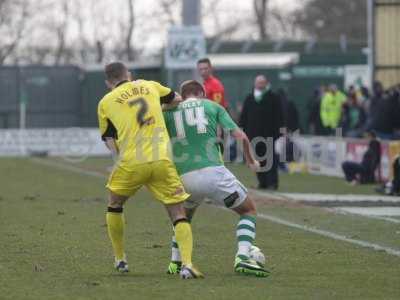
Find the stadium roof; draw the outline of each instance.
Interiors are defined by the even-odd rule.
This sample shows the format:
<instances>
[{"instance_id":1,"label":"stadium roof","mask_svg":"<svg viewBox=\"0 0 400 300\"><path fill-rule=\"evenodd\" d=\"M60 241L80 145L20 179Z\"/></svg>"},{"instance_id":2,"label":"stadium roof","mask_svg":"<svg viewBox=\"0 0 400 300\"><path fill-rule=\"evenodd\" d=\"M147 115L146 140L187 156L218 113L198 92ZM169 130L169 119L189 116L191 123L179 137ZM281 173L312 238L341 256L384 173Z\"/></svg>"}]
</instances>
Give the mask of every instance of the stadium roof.
<instances>
[{"instance_id":1,"label":"stadium roof","mask_svg":"<svg viewBox=\"0 0 400 300\"><path fill-rule=\"evenodd\" d=\"M294 52L288 52L286 53L250 53L244 54L240 53L236 54L211 54L208 56L212 62L213 66L220 69L229 68L283 68L292 64L298 63L299 59L299 54Z\"/></svg>"},{"instance_id":2,"label":"stadium roof","mask_svg":"<svg viewBox=\"0 0 400 300\"><path fill-rule=\"evenodd\" d=\"M312 40L306 41L291 41L287 40L267 41L256 41L250 40L234 41L218 40L208 39L207 42L208 53L254 53L277 52L297 52L303 54L318 54L322 55L331 54L358 54L367 46L366 42L349 42L342 44L338 41L316 41Z\"/></svg>"},{"instance_id":3,"label":"stadium roof","mask_svg":"<svg viewBox=\"0 0 400 300\"><path fill-rule=\"evenodd\" d=\"M158 68L162 65L162 61L160 58L156 57L151 57L149 58L144 58L140 60L132 62L125 63L129 70L130 69L141 69ZM87 64L81 67L87 71L103 71L104 69L104 63L95 63L91 64Z\"/></svg>"}]
</instances>

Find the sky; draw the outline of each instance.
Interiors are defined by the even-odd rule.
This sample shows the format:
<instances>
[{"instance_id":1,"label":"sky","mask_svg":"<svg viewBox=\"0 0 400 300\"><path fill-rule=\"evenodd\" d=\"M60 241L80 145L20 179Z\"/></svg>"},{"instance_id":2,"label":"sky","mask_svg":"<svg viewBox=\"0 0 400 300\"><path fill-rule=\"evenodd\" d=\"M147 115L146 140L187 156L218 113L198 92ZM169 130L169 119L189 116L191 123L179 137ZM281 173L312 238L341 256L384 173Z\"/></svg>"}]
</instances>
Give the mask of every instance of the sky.
<instances>
[{"instance_id":1,"label":"sky","mask_svg":"<svg viewBox=\"0 0 400 300\"><path fill-rule=\"evenodd\" d=\"M97 41L102 41L106 49L111 47L118 43L123 43L124 34L128 17L127 0L69 0L69 13L66 27L64 23L63 5L65 1L53 0L29 0L33 10L21 47L26 48L36 45L48 45L55 47L58 41L57 32L64 30L68 45L77 45L88 48L93 47ZM252 38L257 36L257 27L250 25L254 23L253 6L253 0L201 0L203 17L202 23L205 34L209 37L227 27L237 24L244 24L232 35L224 35L223 39L235 38L240 39ZM168 16L160 10L160 0L135 0L135 29L132 43L136 49L140 47L150 56L157 53L165 46L168 29ZM278 7L285 11L293 10L309 0L270 0L270 8ZM181 7L177 6L173 12L173 19L178 26L181 22Z\"/></svg>"},{"instance_id":2,"label":"sky","mask_svg":"<svg viewBox=\"0 0 400 300\"><path fill-rule=\"evenodd\" d=\"M211 35L217 31L218 31L218 27L222 27L230 23L234 23L235 17L238 14L248 16L250 19L253 14L253 0L219 0L214 13L217 14L221 17L216 18L210 17L209 18L205 17L202 23L204 31L206 35ZM270 0L270 8L279 8L285 11L291 11L306 3L309 0ZM149 4L149 0L136 0L137 5L136 5L139 15L145 15L147 10L148 11L158 6L158 1L151 1ZM161 40L165 41L167 29L165 28L160 28L159 34L152 35L147 42L150 44L155 44ZM202 14L211 12L210 11L209 7L215 3L215 0L202 0L203 8ZM178 8L175 12L176 19L180 21L181 8ZM242 33L243 36L247 36L253 34L252 32L245 32L245 28Z\"/></svg>"},{"instance_id":3,"label":"sky","mask_svg":"<svg viewBox=\"0 0 400 300\"><path fill-rule=\"evenodd\" d=\"M206 35L211 35L218 31L218 27L222 27L235 22L235 17L237 20L237 15L239 14L248 18L251 19L253 15L253 0L217 0L216 12L220 16L219 18L205 17L202 22L203 28ZM270 0L270 8L278 8L284 11L288 12L292 11L305 4L308 0ZM214 5L216 2L215 0L201 0L203 5L202 12L203 14L209 12L209 7ZM254 29L244 27L240 35L241 38L245 37L254 36L257 34L252 31ZM145 10L149 8L144 4L148 2L148 0L136 0L138 5L138 10ZM166 37L166 30L158 35L154 36L154 43L158 38L157 36ZM179 18L181 13L180 8L175 12L179 20ZM159 1L152 1L154 6Z\"/></svg>"}]
</instances>

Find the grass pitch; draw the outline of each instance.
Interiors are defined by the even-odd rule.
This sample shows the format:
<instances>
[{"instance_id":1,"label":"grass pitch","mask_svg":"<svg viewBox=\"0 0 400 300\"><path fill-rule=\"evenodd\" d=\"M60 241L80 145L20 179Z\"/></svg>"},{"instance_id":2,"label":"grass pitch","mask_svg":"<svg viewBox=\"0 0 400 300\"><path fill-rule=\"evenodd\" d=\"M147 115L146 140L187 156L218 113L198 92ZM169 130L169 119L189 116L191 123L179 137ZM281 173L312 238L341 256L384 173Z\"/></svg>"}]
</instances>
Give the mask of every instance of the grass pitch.
<instances>
[{"instance_id":1,"label":"grass pitch","mask_svg":"<svg viewBox=\"0 0 400 300\"><path fill-rule=\"evenodd\" d=\"M259 219L257 226L257 244L268 257L268 266L272 271L270 278L255 278L236 275L233 271L233 262L236 246L234 229L238 218L233 213L208 205L202 207L193 221L193 230L195 242L194 261L207 277L203 280L184 281L165 273L170 254L171 225L162 206L151 198L150 194L143 190L127 203L126 209L127 229L126 244L131 273L124 275L115 274L112 267L113 259L105 225L106 192L104 188L105 179L100 176L85 175L58 167L44 165L29 159L0 159L0 299L245 299L400 299L400 258L386 253L372 250ZM311 226L390 247L400 249L400 224L348 215L338 215L320 208L280 203L257 197L259 212L301 224ZM366 194L373 187L348 187L341 180L305 175L285 175L282 179L282 190L297 192L319 192L355 193ZM105 174L110 161L105 159L92 159L76 164L58 160L49 159L44 161ZM234 172L247 185L256 184L253 175L242 166L231 166Z\"/></svg>"}]
</instances>

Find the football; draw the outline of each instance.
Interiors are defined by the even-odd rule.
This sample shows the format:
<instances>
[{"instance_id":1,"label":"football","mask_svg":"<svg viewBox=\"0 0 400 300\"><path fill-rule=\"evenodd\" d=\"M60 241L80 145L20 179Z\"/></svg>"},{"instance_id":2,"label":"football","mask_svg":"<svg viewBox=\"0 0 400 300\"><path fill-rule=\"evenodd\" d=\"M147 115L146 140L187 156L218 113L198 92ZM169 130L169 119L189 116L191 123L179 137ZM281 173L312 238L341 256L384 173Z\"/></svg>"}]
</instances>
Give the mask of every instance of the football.
<instances>
[{"instance_id":1,"label":"football","mask_svg":"<svg viewBox=\"0 0 400 300\"><path fill-rule=\"evenodd\" d=\"M265 265L266 258L262 251L256 246L251 246L250 251L250 258L255 260L258 263L263 266Z\"/></svg>"}]
</instances>

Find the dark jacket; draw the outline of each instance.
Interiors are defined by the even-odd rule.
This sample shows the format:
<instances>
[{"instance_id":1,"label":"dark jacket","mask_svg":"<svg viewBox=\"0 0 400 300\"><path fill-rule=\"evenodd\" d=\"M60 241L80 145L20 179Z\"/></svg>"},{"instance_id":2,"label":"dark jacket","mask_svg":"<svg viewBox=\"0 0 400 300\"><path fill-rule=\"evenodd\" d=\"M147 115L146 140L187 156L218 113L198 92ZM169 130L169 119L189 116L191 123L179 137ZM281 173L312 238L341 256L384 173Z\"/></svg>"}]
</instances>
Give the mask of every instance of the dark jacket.
<instances>
[{"instance_id":1,"label":"dark jacket","mask_svg":"<svg viewBox=\"0 0 400 300\"><path fill-rule=\"evenodd\" d=\"M375 171L379 165L381 160L381 146L379 142L375 139L374 139L370 141L368 149L365 153L364 155L361 163L364 168L365 172L362 175L361 182L366 183L370 183L375 182Z\"/></svg>"},{"instance_id":2,"label":"dark jacket","mask_svg":"<svg viewBox=\"0 0 400 300\"><path fill-rule=\"evenodd\" d=\"M341 124L345 133L350 130L354 130L362 128L365 124L366 120L366 114L362 106L352 106L347 103L343 105L343 110ZM355 124L351 124L351 110L354 109L358 111L358 118Z\"/></svg>"},{"instance_id":3,"label":"dark jacket","mask_svg":"<svg viewBox=\"0 0 400 300\"><path fill-rule=\"evenodd\" d=\"M261 101L257 103L254 98L253 93L249 94L245 99L240 117L239 124L250 139L260 136L261 137L272 137L276 140L280 135L280 130L283 126L283 116L282 107L279 96L272 91L270 89L263 97Z\"/></svg>"},{"instance_id":4,"label":"dark jacket","mask_svg":"<svg viewBox=\"0 0 400 300\"><path fill-rule=\"evenodd\" d=\"M289 101L287 109L288 109L287 116L287 121L286 126L290 132L296 132L294 131L299 130L301 131L300 121L299 119L299 115L296 104L294 102L290 101Z\"/></svg>"},{"instance_id":5,"label":"dark jacket","mask_svg":"<svg viewBox=\"0 0 400 300\"><path fill-rule=\"evenodd\" d=\"M394 130L400 128L400 100L398 95L394 94L392 95L388 95L379 101L376 107L376 111L374 115L370 125L368 129L371 130L375 130L381 133L388 134L392 134Z\"/></svg>"},{"instance_id":6,"label":"dark jacket","mask_svg":"<svg viewBox=\"0 0 400 300\"><path fill-rule=\"evenodd\" d=\"M323 125L320 116L321 107L320 109L321 101L321 97L317 91L316 90L313 97L309 100L308 105L308 109L309 113L308 116L308 120L307 120L310 127L311 128L308 128L311 134L320 135L324 135L326 130L325 129Z\"/></svg>"},{"instance_id":7,"label":"dark jacket","mask_svg":"<svg viewBox=\"0 0 400 300\"><path fill-rule=\"evenodd\" d=\"M393 163L393 175L392 186L392 190L391 192L396 195L399 195L400 193L400 157L397 157Z\"/></svg>"},{"instance_id":8,"label":"dark jacket","mask_svg":"<svg viewBox=\"0 0 400 300\"><path fill-rule=\"evenodd\" d=\"M280 98L280 100L282 108L283 118L283 126L287 128L289 132L293 132L299 129L300 129L299 117L296 105L288 97L286 93L283 89L278 89L277 94Z\"/></svg>"}]
</instances>

